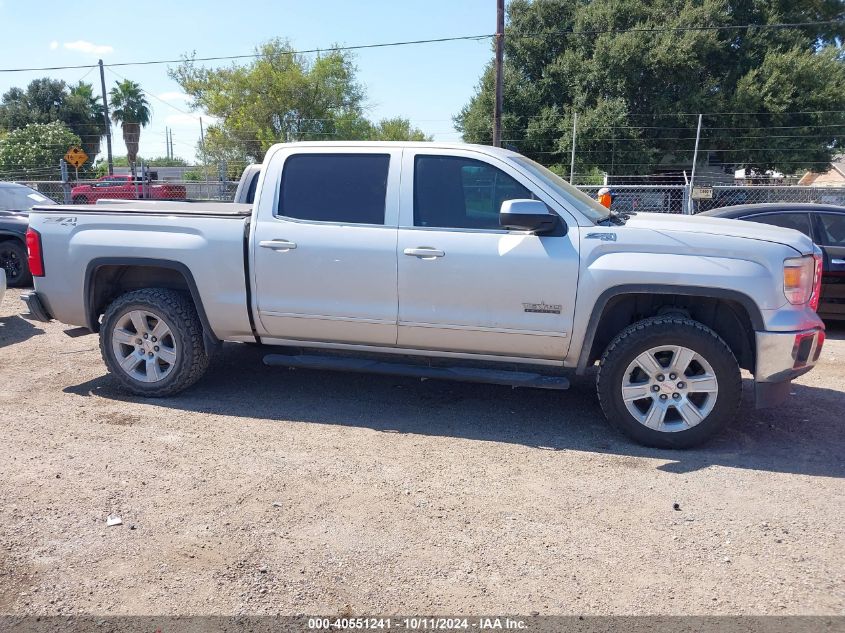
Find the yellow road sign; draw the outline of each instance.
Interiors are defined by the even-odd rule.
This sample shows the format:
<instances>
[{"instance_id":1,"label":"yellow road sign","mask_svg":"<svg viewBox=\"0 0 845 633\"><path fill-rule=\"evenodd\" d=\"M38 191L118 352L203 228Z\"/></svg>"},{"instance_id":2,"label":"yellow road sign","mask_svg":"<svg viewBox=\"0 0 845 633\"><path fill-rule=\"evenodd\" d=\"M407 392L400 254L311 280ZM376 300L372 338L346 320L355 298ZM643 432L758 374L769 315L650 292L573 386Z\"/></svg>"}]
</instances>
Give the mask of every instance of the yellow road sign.
<instances>
[{"instance_id":1,"label":"yellow road sign","mask_svg":"<svg viewBox=\"0 0 845 633\"><path fill-rule=\"evenodd\" d=\"M72 146L67 152L64 157L65 161L76 168L78 168L88 160L87 154L80 148L76 146Z\"/></svg>"}]
</instances>

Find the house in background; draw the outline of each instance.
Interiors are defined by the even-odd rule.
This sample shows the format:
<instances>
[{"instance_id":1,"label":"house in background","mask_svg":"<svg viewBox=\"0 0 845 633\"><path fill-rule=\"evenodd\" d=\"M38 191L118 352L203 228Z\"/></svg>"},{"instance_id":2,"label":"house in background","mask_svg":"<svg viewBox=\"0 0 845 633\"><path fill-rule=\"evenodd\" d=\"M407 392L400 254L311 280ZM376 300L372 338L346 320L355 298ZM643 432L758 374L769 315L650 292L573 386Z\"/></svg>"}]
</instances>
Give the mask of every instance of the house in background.
<instances>
[{"instance_id":1,"label":"house in background","mask_svg":"<svg viewBox=\"0 0 845 633\"><path fill-rule=\"evenodd\" d=\"M820 187L841 187L845 188L845 155L840 155L835 158L828 171L822 172L809 171L805 173L799 181L797 185Z\"/></svg>"}]
</instances>

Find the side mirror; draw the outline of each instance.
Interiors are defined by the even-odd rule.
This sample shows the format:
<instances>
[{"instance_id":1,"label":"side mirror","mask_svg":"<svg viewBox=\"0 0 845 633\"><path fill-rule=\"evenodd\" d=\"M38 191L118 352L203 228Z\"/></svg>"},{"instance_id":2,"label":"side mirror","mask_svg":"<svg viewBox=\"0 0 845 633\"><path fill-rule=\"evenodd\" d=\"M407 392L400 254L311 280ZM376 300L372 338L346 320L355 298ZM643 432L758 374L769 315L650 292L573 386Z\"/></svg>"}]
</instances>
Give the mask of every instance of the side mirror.
<instances>
[{"instance_id":1,"label":"side mirror","mask_svg":"<svg viewBox=\"0 0 845 633\"><path fill-rule=\"evenodd\" d=\"M555 230L561 217L549 210L545 203L539 200L527 199L511 199L503 202L500 209L499 220L500 226L507 229L531 231L537 233L544 233Z\"/></svg>"}]
</instances>

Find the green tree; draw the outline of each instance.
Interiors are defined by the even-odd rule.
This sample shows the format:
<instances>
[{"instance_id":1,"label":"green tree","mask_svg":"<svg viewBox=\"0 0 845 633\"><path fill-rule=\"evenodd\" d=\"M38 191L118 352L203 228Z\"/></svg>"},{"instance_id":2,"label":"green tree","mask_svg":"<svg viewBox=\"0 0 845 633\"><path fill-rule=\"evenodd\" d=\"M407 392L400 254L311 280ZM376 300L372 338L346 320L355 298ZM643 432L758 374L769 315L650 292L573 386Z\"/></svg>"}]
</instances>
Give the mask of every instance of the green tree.
<instances>
[{"instance_id":1,"label":"green tree","mask_svg":"<svg viewBox=\"0 0 845 633\"><path fill-rule=\"evenodd\" d=\"M107 131L106 123L100 98L94 95L93 86L81 81L70 87L64 81L47 78L35 79L24 89L13 87L4 94L0 103L0 128L8 130L20 129L32 123L48 123L59 120L80 137L82 147L92 162L100 151L100 141Z\"/></svg>"},{"instance_id":2,"label":"green tree","mask_svg":"<svg viewBox=\"0 0 845 633\"><path fill-rule=\"evenodd\" d=\"M138 83L130 80L124 80L116 83L109 93L109 97L111 104L111 117L114 122L121 125L124 142L127 148L127 158L134 176L138 152L141 128L149 124L151 117L151 109L142 89Z\"/></svg>"},{"instance_id":3,"label":"green tree","mask_svg":"<svg viewBox=\"0 0 845 633\"><path fill-rule=\"evenodd\" d=\"M207 112L219 120L207 129L204 146L199 148L200 155L208 163L226 162L239 165L262 160L265 153L273 143L312 140L424 137L405 120L393 119L374 125L364 115L364 89L357 81L352 56L346 52L331 49L313 59L294 53L289 43L276 38L256 48L257 59L249 64L210 69L198 66L188 59L169 74L193 100L193 106Z\"/></svg>"},{"instance_id":4,"label":"green tree","mask_svg":"<svg viewBox=\"0 0 845 633\"><path fill-rule=\"evenodd\" d=\"M503 140L544 164L568 164L574 112L578 112L576 152L577 170L581 173L592 167L616 173L647 173L669 158L691 160L698 113L704 113L702 147L727 164L780 169L787 172L828 162L845 141L845 68L841 44L845 31L845 22L789 28L742 28L678 31L666 30L695 26L737 27L778 23L799 23L841 20L845 14L839 0L784 0L774 3L761 0L513 0L509 3L505 47ZM488 65L471 100L454 120L467 142L492 142L493 68Z\"/></svg>"},{"instance_id":5,"label":"green tree","mask_svg":"<svg viewBox=\"0 0 845 633\"><path fill-rule=\"evenodd\" d=\"M368 136L369 140L396 141L432 141L431 137L426 135L423 131L411 125L409 120L401 117L393 117L395 118L384 119L373 125Z\"/></svg>"},{"instance_id":6,"label":"green tree","mask_svg":"<svg viewBox=\"0 0 845 633\"><path fill-rule=\"evenodd\" d=\"M64 111L61 120L67 124L69 128L80 136L82 148L89 157L89 164L93 164L94 159L100 152L102 139L107 133L108 127L100 97L94 95L93 86L81 81L70 87L68 95L64 103Z\"/></svg>"},{"instance_id":7,"label":"green tree","mask_svg":"<svg viewBox=\"0 0 845 633\"><path fill-rule=\"evenodd\" d=\"M47 124L33 123L9 132L0 141L0 172L19 179L28 177L43 178L48 168L52 177L58 176L59 162L69 148L81 143L79 136L74 133L63 123L55 121Z\"/></svg>"}]
</instances>

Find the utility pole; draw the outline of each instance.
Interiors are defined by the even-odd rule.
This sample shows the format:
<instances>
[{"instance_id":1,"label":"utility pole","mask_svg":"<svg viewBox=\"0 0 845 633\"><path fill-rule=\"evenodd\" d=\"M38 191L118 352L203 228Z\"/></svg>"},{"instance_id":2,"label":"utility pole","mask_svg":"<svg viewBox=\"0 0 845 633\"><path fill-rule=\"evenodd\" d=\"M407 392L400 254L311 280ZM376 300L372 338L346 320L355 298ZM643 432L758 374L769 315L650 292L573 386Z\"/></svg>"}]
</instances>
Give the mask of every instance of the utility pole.
<instances>
[{"instance_id":1,"label":"utility pole","mask_svg":"<svg viewBox=\"0 0 845 633\"><path fill-rule=\"evenodd\" d=\"M577 120L578 116L576 111L574 113L572 135L571 161L570 174L570 178L569 182L574 185L575 154L576 140Z\"/></svg>"},{"instance_id":2,"label":"utility pole","mask_svg":"<svg viewBox=\"0 0 845 633\"><path fill-rule=\"evenodd\" d=\"M169 134L167 126L165 129L165 136L166 152L165 156L169 159L170 158L169 153Z\"/></svg>"},{"instance_id":3,"label":"utility pole","mask_svg":"<svg viewBox=\"0 0 845 633\"><path fill-rule=\"evenodd\" d=\"M503 108L503 66L504 44L505 0L497 0L497 20L495 50L495 100L493 122L493 146L497 147L501 147L502 143L502 134L501 123Z\"/></svg>"},{"instance_id":4,"label":"utility pole","mask_svg":"<svg viewBox=\"0 0 845 633\"><path fill-rule=\"evenodd\" d=\"M170 128L169 131L169 140L168 144L169 150L169 158L173 160L174 154L173 149L172 128Z\"/></svg>"},{"instance_id":5,"label":"utility pole","mask_svg":"<svg viewBox=\"0 0 845 633\"><path fill-rule=\"evenodd\" d=\"M702 125L702 114L699 113L693 160L689 185L689 199L688 214L694 214L694 206L693 197L695 173L699 147L700 136Z\"/></svg>"},{"instance_id":6,"label":"utility pole","mask_svg":"<svg viewBox=\"0 0 845 633\"><path fill-rule=\"evenodd\" d=\"M113 176L113 160L112 149L111 126L104 73L104 68L102 58L98 61L101 83L102 96L104 111L104 115L106 131L107 149L108 174Z\"/></svg>"}]
</instances>

